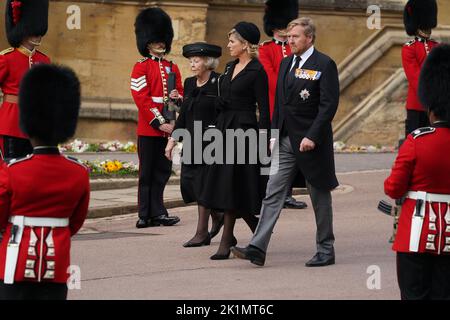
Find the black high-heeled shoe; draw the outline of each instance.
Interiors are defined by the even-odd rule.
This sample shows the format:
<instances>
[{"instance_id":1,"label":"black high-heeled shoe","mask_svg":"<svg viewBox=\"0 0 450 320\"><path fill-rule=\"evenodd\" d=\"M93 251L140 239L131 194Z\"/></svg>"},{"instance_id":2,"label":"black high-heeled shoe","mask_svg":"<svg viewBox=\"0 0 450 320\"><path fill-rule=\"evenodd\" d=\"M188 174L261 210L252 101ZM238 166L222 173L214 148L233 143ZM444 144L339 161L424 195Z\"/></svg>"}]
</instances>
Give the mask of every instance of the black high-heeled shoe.
<instances>
[{"instance_id":1,"label":"black high-heeled shoe","mask_svg":"<svg viewBox=\"0 0 450 320\"><path fill-rule=\"evenodd\" d=\"M226 254L215 254L209 258L212 260L222 260L229 259L229 257L231 252L230 248Z\"/></svg>"},{"instance_id":2,"label":"black high-heeled shoe","mask_svg":"<svg viewBox=\"0 0 450 320\"><path fill-rule=\"evenodd\" d=\"M233 238L227 253L225 254L215 254L209 258L212 260L222 260L229 259L229 258L231 251L231 247L233 247L237 245L237 240L233 235Z\"/></svg>"},{"instance_id":3,"label":"black high-heeled shoe","mask_svg":"<svg viewBox=\"0 0 450 320\"><path fill-rule=\"evenodd\" d=\"M215 237L220 231L220 230L224 224L224 213L222 213L218 223L215 226L213 225L210 232L209 231L210 237L211 239Z\"/></svg>"},{"instance_id":4,"label":"black high-heeled shoe","mask_svg":"<svg viewBox=\"0 0 450 320\"><path fill-rule=\"evenodd\" d=\"M183 244L183 247L197 247L210 245L211 241L211 236L210 238L209 232L206 237L203 241L197 242L195 242L189 241Z\"/></svg>"}]
</instances>

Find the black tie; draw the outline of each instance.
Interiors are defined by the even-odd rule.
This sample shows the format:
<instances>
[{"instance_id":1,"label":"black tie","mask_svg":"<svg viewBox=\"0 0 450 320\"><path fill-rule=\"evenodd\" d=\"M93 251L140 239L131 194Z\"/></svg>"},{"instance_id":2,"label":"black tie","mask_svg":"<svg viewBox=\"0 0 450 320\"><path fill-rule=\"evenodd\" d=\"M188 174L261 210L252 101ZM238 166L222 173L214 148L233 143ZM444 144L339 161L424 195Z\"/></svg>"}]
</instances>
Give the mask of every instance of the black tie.
<instances>
[{"instance_id":1,"label":"black tie","mask_svg":"<svg viewBox=\"0 0 450 320\"><path fill-rule=\"evenodd\" d=\"M301 61L301 57L299 56L294 56L294 64L289 73L287 79L287 87L290 88L294 84L295 80L295 75L296 71L299 67Z\"/></svg>"}]
</instances>

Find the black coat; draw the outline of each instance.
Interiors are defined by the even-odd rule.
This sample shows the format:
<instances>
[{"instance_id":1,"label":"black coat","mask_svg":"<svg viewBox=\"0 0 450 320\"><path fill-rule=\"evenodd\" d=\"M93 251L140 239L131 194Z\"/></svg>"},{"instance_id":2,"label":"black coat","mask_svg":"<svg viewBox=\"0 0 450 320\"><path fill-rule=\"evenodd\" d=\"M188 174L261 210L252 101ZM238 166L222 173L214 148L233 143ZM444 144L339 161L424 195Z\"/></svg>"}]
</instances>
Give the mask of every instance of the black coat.
<instances>
[{"instance_id":1,"label":"black coat","mask_svg":"<svg viewBox=\"0 0 450 320\"><path fill-rule=\"evenodd\" d=\"M252 59L243 70L232 79L233 72L238 60L231 62L226 65L225 73L219 79L219 96L216 102L218 114L215 124L217 129L221 131L223 136L224 162L226 161L225 142L225 133L227 129L241 129L245 130L252 129L269 129L270 125L268 89L268 79L263 67L257 59ZM206 166L202 190L198 202L206 207L224 210L235 210L242 215L259 214L262 199L264 195L261 185L260 164L247 162L248 155L244 164L220 164L216 163ZM250 144L246 141L246 153L251 149L257 152L258 144ZM234 154L236 159L238 151L235 144ZM260 116L258 121L256 110L258 106Z\"/></svg>"},{"instance_id":2,"label":"black coat","mask_svg":"<svg viewBox=\"0 0 450 320\"><path fill-rule=\"evenodd\" d=\"M304 64L301 69L321 71L320 79L312 80L297 78L291 90L286 90L286 78L293 61L293 55L282 60L278 80L274 111L272 122L272 129L282 129L285 125L293 149L296 155L299 168L308 182L314 187L325 190L332 190L338 186L335 170L332 127L331 123L336 113L339 101L339 82L336 64L331 58L314 49L313 53ZM315 142L316 146L312 151L300 152L299 147L304 136ZM305 98L308 92L310 97Z\"/></svg>"},{"instance_id":3,"label":"black coat","mask_svg":"<svg viewBox=\"0 0 450 320\"><path fill-rule=\"evenodd\" d=\"M196 77L190 77L184 80L184 98L179 115L176 121L174 129L186 129L189 133L191 137L191 159L183 158L183 163L196 164L200 164L201 155L197 155L197 159L194 159L194 150L199 149L195 147L196 141L194 139L194 121L202 121L201 135L202 137L204 132L209 126L214 124L216 117L215 101L218 95L218 79L220 75L212 71L210 77L207 83L200 87L197 87L197 81ZM184 141L183 149L185 148L188 141ZM204 146L202 142L202 153Z\"/></svg>"}]
</instances>

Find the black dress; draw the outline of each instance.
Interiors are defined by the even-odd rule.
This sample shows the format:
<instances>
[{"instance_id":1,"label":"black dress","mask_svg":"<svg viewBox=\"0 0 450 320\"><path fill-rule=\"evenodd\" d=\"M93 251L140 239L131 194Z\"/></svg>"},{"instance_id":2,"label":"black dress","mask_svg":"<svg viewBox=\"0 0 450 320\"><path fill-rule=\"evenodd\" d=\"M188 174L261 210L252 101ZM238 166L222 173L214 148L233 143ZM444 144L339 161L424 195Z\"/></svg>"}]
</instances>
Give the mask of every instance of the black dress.
<instances>
[{"instance_id":1,"label":"black dress","mask_svg":"<svg viewBox=\"0 0 450 320\"><path fill-rule=\"evenodd\" d=\"M250 151L258 155L258 143L250 143L249 139L245 139L245 162L236 164L239 149L242 150L242 145L238 148L237 144L234 145L234 163L227 162L226 143L226 129L232 129L253 130L257 133L260 129L266 129L270 128L268 86L268 78L261 63L256 59L252 59L240 73L232 80L233 72L238 60L228 63L224 74L219 78L219 96L216 101L217 117L215 124L222 134L223 140L223 163L214 163L205 167L198 202L208 208L224 211L235 210L238 216L259 214L265 189L260 182L266 180L261 178L261 164L257 161L250 161L249 155ZM259 111L259 122L256 113L258 105Z\"/></svg>"},{"instance_id":2,"label":"black dress","mask_svg":"<svg viewBox=\"0 0 450 320\"><path fill-rule=\"evenodd\" d=\"M207 83L200 87L197 86L197 81L196 77L191 77L186 79L184 85L184 100L181 108L179 117L177 118L174 130L179 129L185 129L189 132L191 139L190 152L186 152L188 141L180 139L183 143L183 147L180 186L182 196L185 203L196 202L202 178L203 158L200 153L196 158L194 151L203 152L203 143L194 141L194 121L201 121L201 136L208 127L214 123L216 116L214 104L217 97L218 87L218 80L219 74L212 72ZM198 148L198 142L202 145Z\"/></svg>"}]
</instances>

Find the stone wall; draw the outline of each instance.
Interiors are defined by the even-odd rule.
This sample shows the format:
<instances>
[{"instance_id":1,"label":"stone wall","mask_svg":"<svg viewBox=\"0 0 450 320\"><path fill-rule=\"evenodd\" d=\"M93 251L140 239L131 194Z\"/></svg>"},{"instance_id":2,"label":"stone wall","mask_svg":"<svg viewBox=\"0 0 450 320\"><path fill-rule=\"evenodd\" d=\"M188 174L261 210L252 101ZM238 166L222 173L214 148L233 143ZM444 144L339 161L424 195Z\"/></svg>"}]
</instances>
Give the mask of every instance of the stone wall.
<instances>
[{"instance_id":1,"label":"stone wall","mask_svg":"<svg viewBox=\"0 0 450 320\"><path fill-rule=\"evenodd\" d=\"M140 57L135 44L133 21L140 9L150 5L160 6L172 16L175 32L175 37L170 58L179 65L184 78L190 76L188 62L181 55L181 47L188 43L203 40L221 45L224 51L218 71L222 70L225 63L231 59L226 48L228 32L236 22L243 20L254 22L262 29L262 19L264 12L264 0L173 0L157 1L135 0L50 0L49 31L43 42L42 51L47 52L54 62L66 64L75 69L82 81L83 106L82 119L77 133L78 137L94 139L111 139L117 136L125 140L133 137L136 118L135 107L132 102L129 87L129 78L132 67ZM329 55L339 63L377 30L368 30L366 24L367 18L366 7L376 1L382 7L382 25L393 24L402 24L402 13L405 0L299 0L301 16L311 16L318 26L316 47ZM341 118L374 84L378 83L400 63L399 48L393 48L384 58L379 61L348 90L352 99L348 102L344 96L337 118ZM68 30L66 26L67 8L75 4L81 8L81 30ZM439 0L439 24L450 24L450 0ZM0 7L0 33L4 34L4 3ZM0 48L9 47L3 35L0 39ZM262 31L262 40L269 39Z\"/></svg>"}]
</instances>

